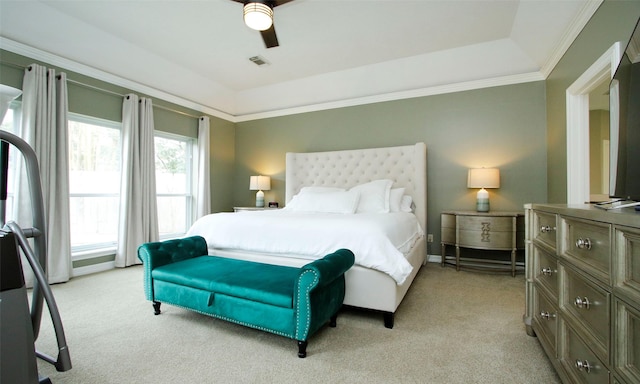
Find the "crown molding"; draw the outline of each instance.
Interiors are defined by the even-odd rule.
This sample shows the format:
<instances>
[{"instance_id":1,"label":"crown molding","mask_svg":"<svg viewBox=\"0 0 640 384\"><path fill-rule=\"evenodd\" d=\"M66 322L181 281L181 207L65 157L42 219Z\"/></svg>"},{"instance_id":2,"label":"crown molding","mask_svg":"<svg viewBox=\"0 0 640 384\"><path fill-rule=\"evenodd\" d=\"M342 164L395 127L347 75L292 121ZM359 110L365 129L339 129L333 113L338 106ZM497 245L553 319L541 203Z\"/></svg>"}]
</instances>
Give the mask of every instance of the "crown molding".
<instances>
[{"instance_id":1,"label":"crown molding","mask_svg":"<svg viewBox=\"0 0 640 384\"><path fill-rule=\"evenodd\" d=\"M635 64L640 61L640 29L632 35L628 45L626 49L626 52L629 57L630 61ZM635 28L640 28L639 26Z\"/></svg>"},{"instance_id":2,"label":"crown molding","mask_svg":"<svg viewBox=\"0 0 640 384\"><path fill-rule=\"evenodd\" d=\"M102 81L129 89L136 92L140 92L150 96L206 114L230 121L234 121L234 116L224 112L178 96L121 77L77 62L12 40L4 37L0 36L0 48L5 50L37 60Z\"/></svg>"},{"instance_id":3,"label":"crown molding","mask_svg":"<svg viewBox=\"0 0 640 384\"><path fill-rule=\"evenodd\" d=\"M590 0L585 2L577 17L574 18L555 48L552 54L543 65L540 72L544 77L546 79L558 63L574 41L603 2L605 0Z\"/></svg>"}]
</instances>

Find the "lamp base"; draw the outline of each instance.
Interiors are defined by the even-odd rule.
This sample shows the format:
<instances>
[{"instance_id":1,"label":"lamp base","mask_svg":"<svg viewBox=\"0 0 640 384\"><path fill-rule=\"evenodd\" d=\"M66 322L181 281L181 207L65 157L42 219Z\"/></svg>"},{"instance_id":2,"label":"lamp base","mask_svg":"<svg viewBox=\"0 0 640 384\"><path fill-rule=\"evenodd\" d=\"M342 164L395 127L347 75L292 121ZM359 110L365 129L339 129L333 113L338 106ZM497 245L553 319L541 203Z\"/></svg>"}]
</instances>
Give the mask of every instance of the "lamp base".
<instances>
[{"instance_id":1,"label":"lamp base","mask_svg":"<svg viewBox=\"0 0 640 384\"><path fill-rule=\"evenodd\" d=\"M478 212L489 212L490 206L488 192L483 188L477 192L476 210Z\"/></svg>"},{"instance_id":2,"label":"lamp base","mask_svg":"<svg viewBox=\"0 0 640 384\"><path fill-rule=\"evenodd\" d=\"M256 193L256 207L264 207L264 192L260 190Z\"/></svg>"},{"instance_id":3,"label":"lamp base","mask_svg":"<svg viewBox=\"0 0 640 384\"><path fill-rule=\"evenodd\" d=\"M489 199L478 199L476 203L476 211L479 212L489 212L490 208L490 204L488 200Z\"/></svg>"}]
</instances>

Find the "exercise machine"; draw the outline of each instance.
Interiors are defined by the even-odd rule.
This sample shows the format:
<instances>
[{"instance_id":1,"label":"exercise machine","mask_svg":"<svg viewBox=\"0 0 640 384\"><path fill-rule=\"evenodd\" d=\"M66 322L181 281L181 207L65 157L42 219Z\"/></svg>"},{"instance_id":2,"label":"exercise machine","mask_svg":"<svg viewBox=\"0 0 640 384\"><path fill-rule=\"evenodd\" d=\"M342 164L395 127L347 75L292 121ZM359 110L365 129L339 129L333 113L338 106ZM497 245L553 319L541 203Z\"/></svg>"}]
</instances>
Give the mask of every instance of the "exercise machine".
<instances>
[{"instance_id":1,"label":"exercise machine","mask_svg":"<svg viewBox=\"0 0 640 384\"><path fill-rule=\"evenodd\" d=\"M8 132L0 130L0 299L0 367L0 383L52 383L49 378L39 376L37 368L37 357L55 366L56 370L62 372L70 370L72 366L60 315L46 275L47 260L45 219L39 168L35 152L24 140ZM25 161L32 208L33 228L22 228L14 221L5 224L8 176L9 143L21 152ZM54 358L36 350L35 345L40 329L44 300L47 304L56 336L58 355ZM34 273L31 308L29 309L28 294L25 284L20 250ZM33 249L28 239L33 241Z\"/></svg>"}]
</instances>

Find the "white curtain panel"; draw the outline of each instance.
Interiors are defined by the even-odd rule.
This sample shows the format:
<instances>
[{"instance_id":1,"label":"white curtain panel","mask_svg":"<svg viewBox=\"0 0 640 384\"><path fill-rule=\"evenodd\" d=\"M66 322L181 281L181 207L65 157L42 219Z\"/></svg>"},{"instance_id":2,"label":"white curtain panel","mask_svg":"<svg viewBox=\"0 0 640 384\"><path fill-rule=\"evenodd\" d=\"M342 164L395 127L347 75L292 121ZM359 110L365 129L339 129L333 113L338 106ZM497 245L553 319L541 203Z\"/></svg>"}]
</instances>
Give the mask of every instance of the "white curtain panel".
<instances>
[{"instance_id":1,"label":"white curtain panel","mask_svg":"<svg viewBox=\"0 0 640 384\"><path fill-rule=\"evenodd\" d=\"M46 233L47 246L46 250L48 257L46 269L50 284L69 280L72 270L70 236L69 201L68 138L68 103L66 74L62 73L56 77L55 71L33 63L25 69L23 84L21 137L34 149L39 162L45 220L46 228L42 229ZM32 214L26 177L21 176L17 188L14 217L17 224L24 228L32 227ZM25 271L25 281L30 287L33 282L33 274L28 267Z\"/></svg>"},{"instance_id":2,"label":"white curtain panel","mask_svg":"<svg viewBox=\"0 0 640 384\"><path fill-rule=\"evenodd\" d=\"M2 122L9 107L9 104L16 98L21 95L22 91L16 88L0 84L0 123Z\"/></svg>"},{"instance_id":3,"label":"white curtain panel","mask_svg":"<svg viewBox=\"0 0 640 384\"><path fill-rule=\"evenodd\" d=\"M208 214L211 212L210 170L210 122L209 117L203 115L199 120L197 148L198 146L198 172L196 198L197 205L196 218L199 218Z\"/></svg>"},{"instance_id":4,"label":"white curtain panel","mask_svg":"<svg viewBox=\"0 0 640 384\"><path fill-rule=\"evenodd\" d=\"M123 120L121 137L122 147L122 163L118 244L115 263L116 267L124 267L141 263L137 257L137 249L141 244L159 240L156 193L155 168L153 108L151 99L141 98L134 94L127 94L123 102Z\"/></svg>"}]
</instances>

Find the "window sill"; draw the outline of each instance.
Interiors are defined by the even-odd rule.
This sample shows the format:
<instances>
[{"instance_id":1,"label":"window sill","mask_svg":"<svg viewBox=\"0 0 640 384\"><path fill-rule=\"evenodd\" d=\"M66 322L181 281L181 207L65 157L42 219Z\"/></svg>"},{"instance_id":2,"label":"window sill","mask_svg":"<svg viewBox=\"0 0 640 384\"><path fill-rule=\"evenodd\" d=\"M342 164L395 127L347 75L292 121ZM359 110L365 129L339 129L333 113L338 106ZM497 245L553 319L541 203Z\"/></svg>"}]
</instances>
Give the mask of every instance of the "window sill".
<instances>
[{"instance_id":1,"label":"window sill","mask_svg":"<svg viewBox=\"0 0 640 384\"><path fill-rule=\"evenodd\" d=\"M116 247L108 247L96 249L87 250L74 252L72 250L72 261L86 260L99 257L111 255L115 255Z\"/></svg>"}]
</instances>

